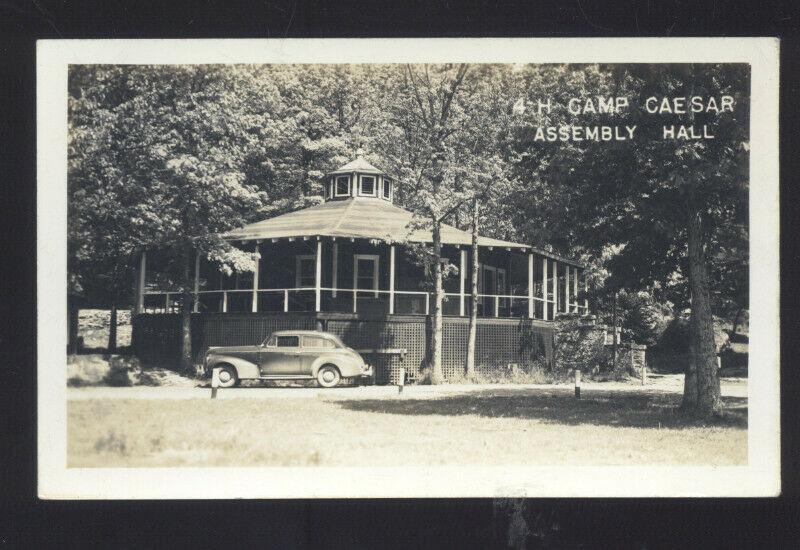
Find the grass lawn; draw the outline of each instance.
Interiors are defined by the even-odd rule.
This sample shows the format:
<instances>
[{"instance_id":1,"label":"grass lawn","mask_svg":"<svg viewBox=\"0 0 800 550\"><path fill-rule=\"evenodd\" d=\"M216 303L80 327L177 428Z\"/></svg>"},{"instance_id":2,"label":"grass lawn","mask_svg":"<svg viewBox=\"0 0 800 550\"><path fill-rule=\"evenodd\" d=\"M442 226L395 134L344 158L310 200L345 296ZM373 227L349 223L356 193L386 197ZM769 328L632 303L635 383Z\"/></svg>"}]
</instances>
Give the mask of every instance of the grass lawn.
<instances>
[{"instance_id":1,"label":"grass lawn","mask_svg":"<svg viewBox=\"0 0 800 550\"><path fill-rule=\"evenodd\" d=\"M68 401L68 467L250 466L309 465L340 466L455 465L640 465L671 464L735 465L747 462L747 404L745 398L725 397L725 416L710 423L699 422L674 411L681 397L677 394L585 392L580 401L573 398L571 390L555 388L551 390L498 389L435 397L386 397L366 400L354 394L346 398L218 399L93 399Z\"/></svg>"}]
</instances>

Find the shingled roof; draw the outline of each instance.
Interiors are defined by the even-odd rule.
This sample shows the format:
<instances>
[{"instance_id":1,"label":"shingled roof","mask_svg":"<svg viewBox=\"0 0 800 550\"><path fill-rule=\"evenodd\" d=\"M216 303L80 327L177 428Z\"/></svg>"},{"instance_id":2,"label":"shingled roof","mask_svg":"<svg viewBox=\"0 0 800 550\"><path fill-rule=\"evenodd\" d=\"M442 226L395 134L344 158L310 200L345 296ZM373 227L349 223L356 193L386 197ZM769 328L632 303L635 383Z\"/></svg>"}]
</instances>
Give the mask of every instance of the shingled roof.
<instances>
[{"instance_id":1,"label":"shingled roof","mask_svg":"<svg viewBox=\"0 0 800 550\"><path fill-rule=\"evenodd\" d=\"M342 174L355 172L380 175L386 175L386 172L382 171L371 164L361 157L359 157L329 173L329 175Z\"/></svg>"},{"instance_id":2,"label":"shingled roof","mask_svg":"<svg viewBox=\"0 0 800 550\"><path fill-rule=\"evenodd\" d=\"M408 225L413 217L411 212L380 199L350 198L345 200L331 201L250 224L222 235L229 240L261 240L281 238L324 237L375 239L390 242L432 242L431 232L426 230L416 230L409 232ZM532 250L545 256L554 258L578 266L582 264L526 245L479 235L478 245ZM442 231L442 243L452 245L471 245L471 233L443 224Z\"/></svg>"}]
</instances>

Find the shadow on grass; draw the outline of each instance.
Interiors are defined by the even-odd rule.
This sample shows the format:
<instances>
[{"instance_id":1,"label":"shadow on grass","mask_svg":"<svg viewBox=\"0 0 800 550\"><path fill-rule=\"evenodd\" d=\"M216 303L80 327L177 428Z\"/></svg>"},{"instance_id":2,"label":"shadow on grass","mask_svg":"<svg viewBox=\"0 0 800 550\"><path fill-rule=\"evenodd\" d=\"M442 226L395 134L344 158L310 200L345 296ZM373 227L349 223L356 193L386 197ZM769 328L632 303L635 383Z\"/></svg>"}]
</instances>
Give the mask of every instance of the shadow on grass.
<instances>
[{"instance_id":1,"label":"shadow on grass","mask_svg":"<svg viewBox=\"0 0 800 550\"><path fill-rule=\"evenodd\" d=\"M710 419L702 419L680 411L680 395L670 394L658 394L636 395L606 392L584 392L581 399L576 399L570 391L541 390L536 392L509 389L480 391L462 395L425 399L412 398L353 400L337 402L340 407L353 411L415 416L438 415L448 416L475 415L488 418L512 418L536 420L548 423L570 425L588 425L645 428L669 428L674 429L718 426L747 429L747 398L723 397L724 410L718 415Z\"/></svg>"}]
</instances>

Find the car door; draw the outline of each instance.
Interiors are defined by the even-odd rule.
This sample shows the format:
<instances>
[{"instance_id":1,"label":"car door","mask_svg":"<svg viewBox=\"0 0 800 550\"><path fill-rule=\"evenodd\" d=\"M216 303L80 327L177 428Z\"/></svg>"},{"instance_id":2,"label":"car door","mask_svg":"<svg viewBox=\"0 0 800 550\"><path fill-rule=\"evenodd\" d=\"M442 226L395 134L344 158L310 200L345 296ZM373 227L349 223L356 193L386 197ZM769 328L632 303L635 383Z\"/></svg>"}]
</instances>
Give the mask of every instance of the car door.
<instances>
[{"instance_id":1,"label":"car door","mask_svg":"<svg viewBox=\"0 0 800 550\"><path fill-rule=\"evenodd\" d=\"M296 335L279 335L269 339L268 345L262 348L260 369L262 375L292 375L301 374L300 369L300 337Z\"/></svg>"},{"instance_id":2,"label":"car door","mask_svg":"<svg viewBox=\"0 0 800 550\"><path fill-rule=\"evenodd\" d=\"M300 361L302 374L312 375L313 363L322 355L330 352L335 349L335 344L329 339L323 336L303 335L301 343Z\"/></svg>"}]
</instances>

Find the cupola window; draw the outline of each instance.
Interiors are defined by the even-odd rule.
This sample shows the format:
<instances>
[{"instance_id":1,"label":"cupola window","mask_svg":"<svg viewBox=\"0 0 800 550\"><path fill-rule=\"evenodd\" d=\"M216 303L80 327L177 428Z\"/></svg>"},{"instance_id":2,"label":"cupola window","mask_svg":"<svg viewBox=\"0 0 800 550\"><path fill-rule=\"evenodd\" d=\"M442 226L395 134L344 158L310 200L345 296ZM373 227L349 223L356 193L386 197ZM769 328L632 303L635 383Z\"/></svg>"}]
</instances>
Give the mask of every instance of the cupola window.
<instances>
[{"instance_id":1,"label":"cupola window","mask_svg":"<svg viewBox=\"0 0 800 550\"><path fill-rule=\"evenodd\" d=\"M349 176L337 176L335 179L335 197L350 196L350 180Z\"/></svg>"},{"instance_id":2,"label":"cupola window","mask_svg":"<svg viewBox=\"0 0 800 550\"><path fill-rule=\"evenodd\" d=\"M376 178L373 176L361 176L360 181L361 188L360 189L360 195L365 196L376 196Z\"/></svg>"},{"instance_id":3,"label":"cupola window","mask_svg":"<svg viewBox=\"0 0 800 550\"><path fill-rule=\"evenodd\" d=\"M391 200L392 187L392 182L388 178L384 178L383 183L383 187L382 194L384 199Z\"/></svg>"}]
</instances>

